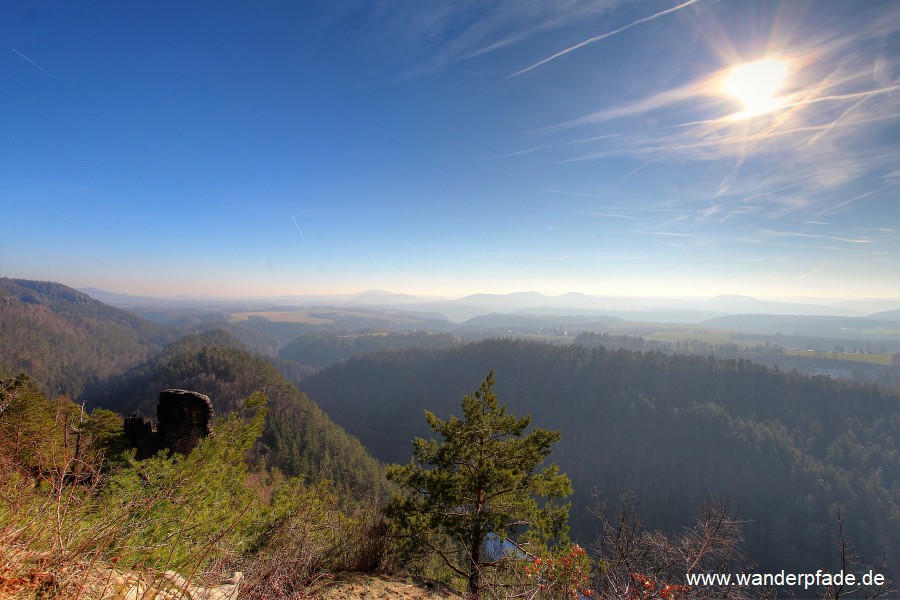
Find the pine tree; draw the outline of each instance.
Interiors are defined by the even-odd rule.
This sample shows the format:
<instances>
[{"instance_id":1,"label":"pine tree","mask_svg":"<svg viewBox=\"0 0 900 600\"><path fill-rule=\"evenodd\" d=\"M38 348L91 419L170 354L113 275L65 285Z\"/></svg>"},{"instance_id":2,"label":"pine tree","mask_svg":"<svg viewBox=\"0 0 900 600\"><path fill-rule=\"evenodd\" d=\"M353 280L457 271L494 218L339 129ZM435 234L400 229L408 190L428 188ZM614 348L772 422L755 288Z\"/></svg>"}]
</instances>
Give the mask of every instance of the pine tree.
<instances>
[{"instance_id":1,"label":"pine tree","mask_svg":"<svg viewBox=\"0 0 900 600\"><path fill-rule=\"evenodd\" d=\"M493 391L494 379L492 370L478 390L462 399L463 420L453 416L444 421L426 410L426 418L431 429L443 438L442 442L418 438L414 440L414 457L407 466L393 465L388 468L388 478L403 487L408 493L392 500L387 512L394 525L410 543L439 557L452 571L466 579L469 597L477 597L483 586L482 572L501 563L505 556L485 551L488 540L501 540L519 547L526 541L552 542L566 540L568 507L555 501L571 493L570 481L554 464L536 471L550 454L553 446L560 438L560 433L538 429L525 434L531 418L519 418L506 413L506 405L500 405Z\"/></svg>"}]
</instances>

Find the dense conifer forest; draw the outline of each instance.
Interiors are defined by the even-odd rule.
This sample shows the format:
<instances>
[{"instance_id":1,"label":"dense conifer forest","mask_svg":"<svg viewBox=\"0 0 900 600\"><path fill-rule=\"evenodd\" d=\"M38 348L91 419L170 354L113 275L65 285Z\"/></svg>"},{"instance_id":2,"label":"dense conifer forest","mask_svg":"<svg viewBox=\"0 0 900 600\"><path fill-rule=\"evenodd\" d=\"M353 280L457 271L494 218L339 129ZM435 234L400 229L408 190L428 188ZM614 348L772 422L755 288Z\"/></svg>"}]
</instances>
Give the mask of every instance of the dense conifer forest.
<instances>
[{"instance_id":1,"label":"dense conifer forest","mask_svg":"<svg viewBox=\"0 0 900 600\"><path fill-rule=\"evenodd\" d=\"M338 335L322 332L311 334L301 334L279 351L280 358L319 368L323 368L354 355L388 350L407 349L435 349L450 348L461 344L460 340L447 333L418 332L358 335Z\"/></svg>"},{"instance_id":2,"label":"dense conifer forest","mask_svg":"<svg viewBox=\"0 0 900 600\"><path fill-rule=\"evenodd\" d=\"M598 523L590 514L596 490L612 505L622 492L635 491L644 517L653 525L673 531L691 521L697 505L707 493L729 501L746 521L747 552L764 568L798 568L812 564L832 564L836 557L833 541L840 513L846 518L845 531L866 561L877 566L883 559L900 555L900 441L900 408L897 396L867 387L785 373L744 361L622 350L612 351L511 340L490 340L446 351L402 351L357 357L333 366L302 382L303 389L380 459L387 462L405 462L407 451L403 441L427 434L420 419L395 416L421 414L426 408L442 416L449 413L468 382L481 377L487 364L495 370L497 392L517 414L528 414L543 426L564 432L553 458L572 479L575 492L570 520L574 538L588 543L597 532Z\"/></svg>"}]
</instances>

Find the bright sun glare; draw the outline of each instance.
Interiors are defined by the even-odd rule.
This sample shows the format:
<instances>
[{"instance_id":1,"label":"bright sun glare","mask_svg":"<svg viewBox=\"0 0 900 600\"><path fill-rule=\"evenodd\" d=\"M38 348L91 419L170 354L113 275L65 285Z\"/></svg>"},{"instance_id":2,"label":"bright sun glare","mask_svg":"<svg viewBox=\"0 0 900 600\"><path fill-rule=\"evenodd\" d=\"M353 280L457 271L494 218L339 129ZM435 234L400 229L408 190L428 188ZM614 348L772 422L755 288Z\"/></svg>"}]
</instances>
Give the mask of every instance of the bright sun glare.
<instances>
[{"instance_id":1,"label":"bright sun glare","mask_svg":"<svg viewBox=\"0 0 900 600\"><path fill-rule=\"evenodd\" d=\"M787 66L784 61L769 59L737 65L724 77L723 88L725 92L736 97L744 106L742 111L732 116L736 119L742 119L761 115L780 108L786 103L784 98L775 97L776 92L780 89L787 75Z\"/></svg>"}]
</instances>

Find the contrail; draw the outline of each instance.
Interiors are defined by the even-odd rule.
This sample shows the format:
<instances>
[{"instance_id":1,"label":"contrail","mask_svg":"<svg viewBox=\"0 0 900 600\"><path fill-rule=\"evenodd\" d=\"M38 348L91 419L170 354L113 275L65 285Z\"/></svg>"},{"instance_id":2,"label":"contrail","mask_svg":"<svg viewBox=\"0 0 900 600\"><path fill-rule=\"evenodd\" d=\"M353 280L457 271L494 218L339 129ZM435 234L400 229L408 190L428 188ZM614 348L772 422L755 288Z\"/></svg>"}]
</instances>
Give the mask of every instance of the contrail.
<instances>
[{"instance_id":1,"label":"contrail","mask_svg":"<svg viewBox=\"0 0 900 600\"><path fill-rule=\"evenodd\" d=\"M858 195L850 199L840 203L834 206L830 209L832 211L843 207L857 201L868 197L892 187L889 185L876 190L869 191L869 192Z\"/></svg>"},{"instance_id":2,"label":"contrail","mask_svg":"<svg viewBox=\"0 0 900 600\"><path fill-rule=\"evenodd\" d=\"M59 81L59 79L40 65L35 62L14 48L9 48L15 53L24 59L47 75L57 81Z\"/></svg>"},{"instance_id":3,"label":"contrail","mask_svg":"<svg viewBox=\"0 0 900 600\"><path fill-rule=\"evenodd\" d=\"M900 85L893 86L853 93L816 97L785 104L783 107L787 108L828 101L834 101L861 98L887 93L900 89Z\"/></svg>"},{"instance_id":4,"label":"contrail","mask_svg":"<svg viewBox=\"0 0 900 600\"><path fill-rule=\"evenodd\" d=\"M621 137L623 134L609 134L595 137L539 146L527 149L505 154L488 157L481 160L492 160L517 156L535 152L540 150L588 142L617 137Z\"/></svg>"},{"instance_id":5,"label":"contrail","mask_svg":"<svg viewBox=\"0 0 900 600\"><path fill-rule=\"evenodd\" d=\"M625 215L611 213L607 213L587 211L573 211L577 214L599 217L608 218L615 218L631 220L637 220L636 217Z\"/></svg>"},{"instance_id":6,"label":"contrail","mask_svg":"<svg viewBox=\"0 0 900 600\"><path fill-rule=\"evenodd\" d=\"M581 197L602 198L608 197L608 195L594 194L585 193L573 192L551 189L539 188L535 188L539 191L543 192L577 196Z\"/></svg>"},{"instance_id":7,"label":"contrail","mask_svg":"<svg viewBox=\"0 0 900 600\"><path fill-rule=\"evenodd\" d=\"M664 15L669 14L694 3L700 0L688 0L688 1L674 7L647 17L640 19L613 31L591 38L559 52L526 68L506 77L509 78L518 76L538 67L559 57L582 47L602 40L622 32L635 26L652 20Z\"/></svg>"},{"instance_id":8,"label":"contrail","mask_svg":"<svg viewBox=\"0 0 900 600\"><path fill-rule=\"evenodd\" d=\"M292 214L291 217L297 229L301 236L305 238L305 235L300 228L295 217Z\"/></svg>"}]
</instances>

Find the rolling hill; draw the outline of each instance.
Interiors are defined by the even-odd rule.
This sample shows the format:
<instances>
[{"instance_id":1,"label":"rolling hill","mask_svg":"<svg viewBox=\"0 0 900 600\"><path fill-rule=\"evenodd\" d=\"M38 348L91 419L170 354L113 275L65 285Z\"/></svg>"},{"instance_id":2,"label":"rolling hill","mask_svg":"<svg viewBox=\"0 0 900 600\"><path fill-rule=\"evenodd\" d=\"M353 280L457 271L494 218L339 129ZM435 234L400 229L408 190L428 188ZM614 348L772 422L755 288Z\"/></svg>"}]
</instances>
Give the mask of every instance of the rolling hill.
<instances>
[{"instance_id":1,"label":"rolling hill","mask_svg":"<svg viewBox=\"0 0 900 600\"><path fill-rule=\"evenodd\" d=\"M104 304L83 293L58 283L2 278L0 282L0 370L9 375L27 371L46 393L65 394L75 397L88 388L147 359L177 337L174 330L147 321L130 313Z\"/></svg>"},{"instance_id":2,"label":"rolling hill","mask_svg":"<svg viewBox=\"0 0 900 600\"><path fill-rule=\"evenodd\" d=\"M126 414L136 410L154 416L159 390L173 387L199 391L210 396L217 415L239 410L242 399L259 390L268 397L269 411L264 434L254 451L257 460L263 460L268 467L277 467L289 475L303 475L310 481L330 480L338 490L357 498L383 494L385 483L382 469L357 440L337 425L312 401L284 379L275 367L247 352L237 338L224 331L214 331L199 335L189 335L165 348L158 356L130 370L104 390L85 397L88 407L101 406Z\"/></svg>"}]
</instances>

